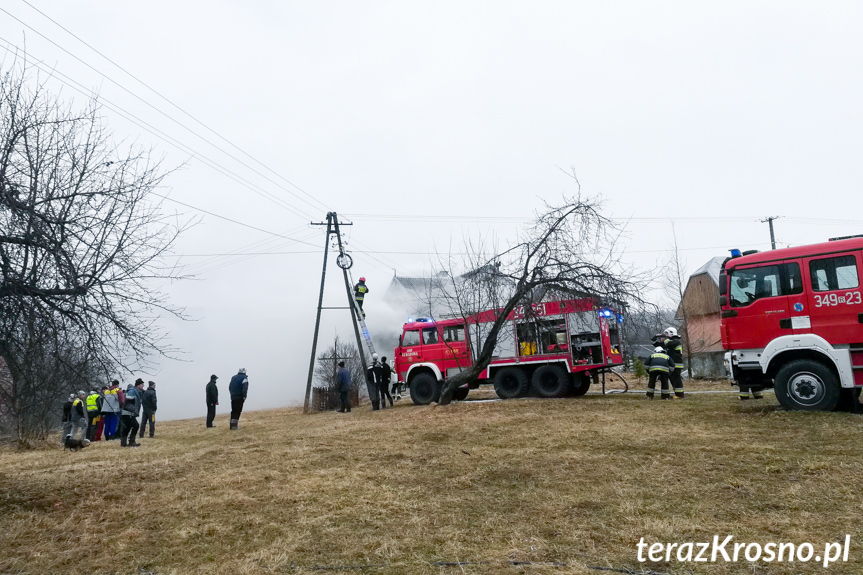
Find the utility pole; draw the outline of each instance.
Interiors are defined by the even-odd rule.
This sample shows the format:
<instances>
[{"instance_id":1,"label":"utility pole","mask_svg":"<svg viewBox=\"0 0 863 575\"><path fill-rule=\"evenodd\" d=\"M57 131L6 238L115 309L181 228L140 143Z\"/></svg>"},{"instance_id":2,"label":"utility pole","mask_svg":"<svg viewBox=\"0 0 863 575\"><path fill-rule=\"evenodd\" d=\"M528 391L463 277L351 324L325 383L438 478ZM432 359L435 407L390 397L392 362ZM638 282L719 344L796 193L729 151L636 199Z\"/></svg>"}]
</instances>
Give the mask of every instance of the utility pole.
<instances>
[{"instance_id":1,"label":"utility pole","mask_svg":"<svg viewBox=\"0 0 863 575\"><path fill-rule=\"evenodd\" d=\"M352 310L351 315L358 348L362 364L365 368L366 363L357 323L356 311L352 301L347 270L353 264L350 256L345 253L340 234L338 221L336 212L328 212L326 222L311 222L311 225L326 225L327 229L324 247L324 253L321 284L311 354L304 405L304 413L308 413L315 362L315 357L319 331L322 306L326 275L327 257L329 249L330 237L334 233L337 238L339 249L339 255L336 262L343 271L348 303L347 309ZM344 307L326 308L327 309L345 309Z\"/></svg>"},{"instance_id":2,"label":"utility pole","mask_svg":"<svg viewBox=\"0 0 863 575\"><path fill-rule=\"evenodd\" d=\"M767 222L769 225L770 234L772 250L776 250L775 236L774 238L773 220L780 218L777 216L772 216L762 220L761 219L761 223Z\"/></svg>"}]
</instances>

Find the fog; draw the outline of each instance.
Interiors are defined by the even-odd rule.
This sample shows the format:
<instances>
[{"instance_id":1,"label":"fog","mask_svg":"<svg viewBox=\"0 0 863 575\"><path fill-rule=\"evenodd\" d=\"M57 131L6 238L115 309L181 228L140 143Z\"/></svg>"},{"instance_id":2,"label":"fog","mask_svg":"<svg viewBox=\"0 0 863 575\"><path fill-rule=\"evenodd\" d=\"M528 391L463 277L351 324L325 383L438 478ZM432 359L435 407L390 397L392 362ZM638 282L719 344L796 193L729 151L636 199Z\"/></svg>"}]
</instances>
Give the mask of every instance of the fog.
<instances>
[{"instance_id":1,"label":"fog","mask_svg":"<svg viewBox=\"0 0 863 575\"><path fill-rule=\"evenodd\" d=\"M174 258L197 278L162 286L192 321L164 318L160 325L180 353L158 359L149 373L120 374L125 385L139 376L157 381L160 418L205 417L204 385L217 373L226 412L228 378L244 366L250 379L248 410L300 404L306 384L325 241L325 227L308 225L335 211L347 223L343 234L354 260L353 280L364 275L371 290L366 303L369 331L387 356L407 315L383 299L393 275L418 276L434 272L440 255L463 252L465 239L481 235L505 247L536 210L577 190L570 172L575 169L585 194L604 198L604 212L627 230L620 244L626 261L641 270L655 270L676 240L690 272L731 248L770 249L767 216L782 216L774 222L779 246L798 245L863 232L860 158L863 154L862 5L852 2L434 2L255 2L135 0L120 2L4 2L0 31L7 67L17 46L51 89L80 104L95 90L117 143L151 146L167 167L178 167L166 180L165 210L202 219L176 244ZM347 310L323 310L319 350L335 336L354 339ZM331 252L324 306L346 306L343 279Z\"/></svg>"}]
</instances>

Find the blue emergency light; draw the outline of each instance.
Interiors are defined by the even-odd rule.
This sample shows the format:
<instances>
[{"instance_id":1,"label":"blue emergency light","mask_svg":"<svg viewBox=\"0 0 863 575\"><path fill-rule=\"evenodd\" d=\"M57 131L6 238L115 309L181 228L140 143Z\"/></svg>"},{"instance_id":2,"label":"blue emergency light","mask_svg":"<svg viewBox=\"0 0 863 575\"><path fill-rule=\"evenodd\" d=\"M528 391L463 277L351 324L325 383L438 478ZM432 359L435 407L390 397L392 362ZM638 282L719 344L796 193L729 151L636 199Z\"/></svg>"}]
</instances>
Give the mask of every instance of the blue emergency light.
<instances>
[{"instance_id":1,"label":"blue emergency light","mask_svg":"<svg viewBox=\"0 0 863 575\"><path fill-rule=\"evenodd\" d=\"M731 249L730 251L732 259L733 258L741 257L741 251L738 249Z\"/></svg>"},{"instance_id":2,"label":"blue emergency light","mask_svg":"<svg viewBox=\"0 0 863 575\"><path fill-rule=\"evenodd\" d=\"M412 323L414 322L414 318L412 317L408 317L407 319L407 323Z\"/></svg>"}]
</instances>

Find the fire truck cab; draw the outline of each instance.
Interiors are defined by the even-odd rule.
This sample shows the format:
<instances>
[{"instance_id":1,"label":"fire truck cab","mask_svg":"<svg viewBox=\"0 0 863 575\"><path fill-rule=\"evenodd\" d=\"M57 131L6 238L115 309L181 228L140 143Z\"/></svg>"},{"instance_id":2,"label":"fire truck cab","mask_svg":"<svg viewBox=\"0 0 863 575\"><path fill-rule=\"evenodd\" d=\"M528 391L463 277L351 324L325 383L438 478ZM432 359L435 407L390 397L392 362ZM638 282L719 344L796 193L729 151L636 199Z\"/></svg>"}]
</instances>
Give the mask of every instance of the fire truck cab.
<instances>
[{"instance_id":1,"label":"fire truck cab","mask_svg":"<svg viewBox=\"0 0 863 575\"><path fill-rule=\"evenodd\" d=\"M490 364L471 387L475 388L484 383L492 383L498 396L505 399L527 395L531 392L542 397L555 397L567 395L583 395L601 371L622 363L618 325L624 318L612 309L598 306L593 298L535 303L527 310L522 306L512 312L502 326ZM431 318L411 319L406 323L394 354L394 370L400 382L408 385L413 403L424 405L438 400L444 380L473 365L497 315L494 309L463 318L450 318L436 321ZM456 391L454 398L460 400L467 398L470 389L465 385Z\"/></svg>"},{"instance_id":2,"label":"fire truck cab","mask_svg":"<svg viewBox=\"0 0 863 575\"><path fill-rule=\"evenodd\" d=\"M788 410L833 410L843 398L856 401L863 383L863 298L859 279L863 259L863 237L836 238L825 243L761 252L742 253L735 249L723 265L719 282L721 317L721 338L726 354L726 363L735 382L756 389L774 387L778 401Z\"/></svg>"}]
</instances>

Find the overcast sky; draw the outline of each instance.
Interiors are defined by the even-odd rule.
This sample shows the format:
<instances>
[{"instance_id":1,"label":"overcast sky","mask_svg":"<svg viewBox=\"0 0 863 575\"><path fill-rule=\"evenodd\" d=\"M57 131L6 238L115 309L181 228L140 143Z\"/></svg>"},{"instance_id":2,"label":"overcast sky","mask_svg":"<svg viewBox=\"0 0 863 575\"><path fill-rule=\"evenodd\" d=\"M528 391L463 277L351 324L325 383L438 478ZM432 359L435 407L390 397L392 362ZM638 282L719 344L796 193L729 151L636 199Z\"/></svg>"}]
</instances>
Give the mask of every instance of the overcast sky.
<instances>
[{"instance_id":1,"label":"overcast sky","mask_svg":"<svg viewBox=\"0 0 863 575\"><path fill-rule=\"evenodd\" d=\"M308 226L331 210L355 224L344 231L354 260L354 279L364 274L371 291L366 304L372 334L397 331L404 319L379 301L393 275L420 275L432 269L437 253L462 250L464 238L483 233L505 245L534 210L576 190L566 172L575 169L585 194L603 197L606 214L626 224L625 260L651 270L673 244L673 228L690 272L731 248L770 249L766 217L775 216L776 241L782 246L814 243L833 236L863 233L863 195L860 190L863 150L863 5L858 2L491 2L93 1L5 0L0 7L0 48L25 49L31 65L53 70L52 88L81 103L98 91L107 123L118 141L155 146L167 166L184 166L166 180L171 199L292 239L275 236L208 215L178 243L176 253L198 279L165 288L196 322L164 321L174 344L185 351L183 362L163 360L149 378L158 382L161 418L204 416L204 387L211 373L219 374L227 412L227 380L241 367L248 368L250 410L301 402L307 374L324 243L323 228ZM336 334L351 335L347 311L324 311L322 346ZM330 265L325 306L345 305L339 269ZM166 201L164 208L195 216L197 210ZM216 257L233 252L270 255Z\"/></svg>"}]
</instances>

